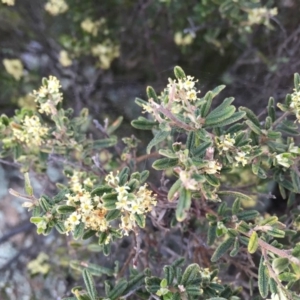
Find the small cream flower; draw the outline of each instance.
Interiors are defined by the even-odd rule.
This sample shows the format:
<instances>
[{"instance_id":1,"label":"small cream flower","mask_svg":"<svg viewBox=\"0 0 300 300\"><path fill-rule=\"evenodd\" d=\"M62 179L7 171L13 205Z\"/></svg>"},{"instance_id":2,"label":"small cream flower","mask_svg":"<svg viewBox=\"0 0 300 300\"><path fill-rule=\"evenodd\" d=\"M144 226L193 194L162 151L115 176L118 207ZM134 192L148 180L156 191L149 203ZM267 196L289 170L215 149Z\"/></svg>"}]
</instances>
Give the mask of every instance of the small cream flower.
<instances>
[{"instance_id":1,"label":"small cream flower","mask_svg":"<svg viewBox=\"0 0 300 300\"><path fill-rule=\"evenodd\" d=\"M286 153L281 153L283 154L276 155L276 159L278 164L286 168L289 168L292 164L293 163L291 159L290 158L290 154Z\"/></svg>"},{"instance_id":2,"label":"small cream flower","mask_svg":"<svg viewBox=\"0 0 300 300\"><path fill-rule=\"evenodd\" d=\"M49 0L45 5L45 10L51 14L51 15L55 16L63 13L67 11L69 7L68 7L67 3L63 0Z\"/></svg>"},{"instance_id":3,"label":"small cream flower","mask_svg":"<svg viewBox=\"0 0 300 300\"><path fill-rule=\"evenodd\" d=\"M210 160L212 161L208 161L208 165L205 168L205 173L208 174L215 174L219 172L222 168L221 163L220 165L217 161L213 160Z\"/></svg>"},{"instance_id":4,"label":"small cream flower","mask_svg":"<svg viewBox=\"0 0 300 300\"><path fill-rule=\"evenodd\" d=\"M70 67L68 66L72 65L72 61L69 56L68 52L64 50L61 50L59 54L59 60L60 64L64 67Z\"/></svg>"},{"instance_id":5,"label":"small cream flower","mask_svg":"<svg viewBox=\"0 0 300 300\"><path fill-rule=\"evenodd\" d=\"M176 45L180 46L184 46L189 45L193 42L194 38L195 37L190 34L189 33L184 36L182 32L176 32L174 36L174 41Z\"/></svg>"},{"instance_id":6,"label":"small cream flower","mask_svg":"<svg viewBox=\"0 0 300 300\"><path fill-rule=\"evenodd\" d=\"M70 224L74 226L74 225L78 225L80 223L81 215L76 212L73 212L69 217L67 220Z\"/></svg>"},{"instance_id":7,"label":"small cream flower","mask_svg":"<svg viewBox=\"0 0 300 300\"><path fill-rule=\"evenodd\" d=\"M19 81L21 78L23 74L23 66L22 62L18 59L5 59L3 60L3 64L4 66L6 71L15 78L15 80Z\"/></svg>"},{"instance_id":8,"label":"small cream flower","mask_svg":"<svg viewBox=\"0 0 300 300\"><path fill-rule=\"evenodd\" d=\"M235 141L236 140L229 135L231 134L227 134L227 135L219 137L220 138L216 140L217 147L222 155L223 151L227 151L231 148L234 147Z\"/></svg>"},{"instance_id":9,"label":"small cream flower","mask_svg":"<svg viewBox=\"0 0 300 300\"><path fill-rule=\"evenodd\" d=\"M236 165L237 167L239 163L241 163L243 167L244 166L246 165L248 161L246 157L247 153L243 152L244 151L240 151L236 153L238 154L234 157L237 162Z\"/></svg>"},{"instance_id":10,"label":"small cream flower","mask_svg":"<svg viewBox=\"0 0 300 300\"><path fill-rule=\"evenodd\" d=\"M25 143L29 146L33 145L34 146L39 146L45 142L44 139L48 132L48 128L44 126L42 126L38 117L36 116L28 117L30 116L25 116L24 120L23 120L21 125L17 126L15 124L11 124L13 133L13 136L20 141Z\"/></svg>"},{"instance_id":11,"label":"small cream flower","mask_svg":"<svg viewBox=\"0 0 300 300\"><path fill-rule=\"evenodd\" d=\"M197 92L195 90L191 90L187 92L187 97L188 99L193 101L197 100Z\"/></svg>"},{"instance_id":12,"label":"small cream flower","mask_svg":"<svg viewBox=\"0 0 300 300\"><path fill-rule=\"evenodd\" d=\"M13 6L15 4L15 0L2 0L2 3L7 4L9 6Z\"/></svg>"}]
</instances>

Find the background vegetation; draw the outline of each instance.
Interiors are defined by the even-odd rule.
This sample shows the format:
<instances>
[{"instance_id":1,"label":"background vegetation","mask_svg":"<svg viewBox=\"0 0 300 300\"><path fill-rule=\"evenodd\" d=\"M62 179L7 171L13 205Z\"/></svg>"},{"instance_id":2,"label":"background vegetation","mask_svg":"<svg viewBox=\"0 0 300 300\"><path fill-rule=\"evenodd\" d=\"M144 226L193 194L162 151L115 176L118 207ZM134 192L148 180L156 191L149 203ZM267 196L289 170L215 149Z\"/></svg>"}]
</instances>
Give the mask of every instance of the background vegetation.
<instances>
[{"instance_id":1,"label":"background vegetation","mask_svg":"<svg viewBox=\"0 0 300 300\"><path fill-rule=\"evenodd\" d=\"M137 152L140 156L152 137L151 131L146 133L131 128L130 123L140 112L139 107L134 104L134 97L146 98L145 87L151 84L158 92L165 87L175 65L180 65L187 73L199 79L198 85L202 94L220 84L226 84L227 88L222 93L223 98L235 95L235 104L249 107L258 114L267 106L270 95L279 102L292 90L293 74L300 70L300 26L299 20L300 6L297 0L237 0L149 0L139 1L133 0L87 1L73 0L3 0L0 4L0 106L1 112L11 117L18 108L34 108L35 104L31 92L40 86L41 78L54 75L61 81L64 97L63 108L72 107L76 117L85 106L89 109L91 119L99 121L102 125L106 117L111 122L121 115L125 118L117 133L119 137L134 135L142 141ZM69 259L87 260L107 266L118 260L121 266L130 264L128 259L133 257L134 237L129 236L106 258L95 252L86 251L88 245L54 233L46 237L38 236L19 200L7 194L8 187L21 191L24 184L17 162L2 160L0 171L1 181L1 222L0 295L3 299L62 299L81 279L80 274L70 273ZM145 249L149 249L147 265L152 266L169 264L181 255L190 263L195 261L205 268L209 266L212 253L201 234L193 234L205 230L202 223L195 220L183 229L175 228L169 231L164 223L147 227L147 232L143 236ZM251 299L258 294L257 289L251 289L249 281L251 273L246 259L241 261L232 259L224 262L223 280L236 286L243 286L242 299ZM48 161L46 175L36 175L31 179L36 194L54 195L56 191L55 183L64 181L60 160L54 156ZM289 213L286 201L281 196L275 183L270 189L277 198L262 199L255 197L242 205L256 208L265 215L275 213L279 216ZM157 193L166 193L164 181L169 177L164 172L162 179L153 173L148 181ZM112 155L124 149L124 143L119 143L114 151L103 152L103 162L110 164ZM252 178L246 172L231 180L246 183ZM151 168L152 158L140 162L139 170ZM103 137L103 132L90 126L89 133L97 138ZM258 257L254 257L254 264L258 265ZM121 267L119 276L126 272Z\"/></svg>"}]
</instances>

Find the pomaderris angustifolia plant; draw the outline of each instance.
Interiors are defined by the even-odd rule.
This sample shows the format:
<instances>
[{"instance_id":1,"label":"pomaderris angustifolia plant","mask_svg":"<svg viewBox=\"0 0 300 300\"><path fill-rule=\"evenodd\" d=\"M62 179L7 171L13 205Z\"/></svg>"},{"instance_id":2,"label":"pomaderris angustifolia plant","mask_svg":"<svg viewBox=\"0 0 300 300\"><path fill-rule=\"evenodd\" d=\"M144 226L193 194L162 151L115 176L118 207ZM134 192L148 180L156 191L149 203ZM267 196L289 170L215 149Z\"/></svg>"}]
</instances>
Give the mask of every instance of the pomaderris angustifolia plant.
<instances>
[{"instance_id":1,"label":"pomaderris angustifolia plant","mask_svg":"<svg viewBox=\"0 0 300 300\"><path fill-rule=\"evenodd\" d=\"M276 106L283 112L276 112L275 100L270 98L266 109L258 116L247 107L234 107L232 97L221 100L213 100L226 86L219 86L203 95L197 87L197 80L185 74L181 67L175 67L175 79L171 79L159 96L151 86L147 88L148 101L137 98L136 103L142 107L144 115L131 122L136 129L152 131L154 136L148 145L144 155L137 157L136 153L139 141L134 136L122 138L126 146L121 150L117 146L118 138L112 134L122 122L122 116L111 124L106 119L104 127L94 119L94 125L103 135L103 139L95 140L91 134L87 134L91 119L86 108L74 118L72 109L63 109L59 81L54 77L43 79L42 87L33 93L37 106L35 111L23 109L16 112L14 117L1 116L2 157L11 157L24 174L26 195L21 194L11 189L10 193L25 200L23 205L32 212L31 222L36 224L38 234L48 235L54 227L60 234L71 235L77 240L98 241L98 245L94 244L104 255L109 255L112 245L127 236L133 235L136 243L131 260L123 267L131 270L126 273L84 261L70 261L71 268L82 271L85 286L73 287L71 299L187 299L234 300L243 299L242 289L235 284L231 285L226 282L226 277L218 275L218 269L223 263L232 264L238 262L245 266L245 274L251 279L250 294L257 289L262 299L299 299L300 269L300 207L297 198L300 191L299 165L300 150L295 139L299 134L298 125L300 121L300 77L296 73L294 77L294 91ZM153 269L141 264L137 258L142 251L142 237L148 226L163 230L183 230L207 239L206 251L212 261L208 267L194 263L184 264L184 259L179 258L171 264L163 267L158 263ZM57 183L58 193L54 196L42 195L35 197L29 176L46 171L49 160L55 160L63 163L66 184ZM253 209L247 209L247 202L262 201L272 198L272 183L277 183L282 199L287 199L290 214L279 217L265 214ZM153 169L170 177L160 190L147 180ZM163 156L153 162L152 169L139 171L137 164L146 159L152 159L159 155ZM108 147L115 147L115 154L104 162L102 157ZM247 185L236 182L236 174L245 174ZM106 276L103 290L97 289L100 276ZM164 219L164 229L160 223Z\"/></svg>"}]
</instances>

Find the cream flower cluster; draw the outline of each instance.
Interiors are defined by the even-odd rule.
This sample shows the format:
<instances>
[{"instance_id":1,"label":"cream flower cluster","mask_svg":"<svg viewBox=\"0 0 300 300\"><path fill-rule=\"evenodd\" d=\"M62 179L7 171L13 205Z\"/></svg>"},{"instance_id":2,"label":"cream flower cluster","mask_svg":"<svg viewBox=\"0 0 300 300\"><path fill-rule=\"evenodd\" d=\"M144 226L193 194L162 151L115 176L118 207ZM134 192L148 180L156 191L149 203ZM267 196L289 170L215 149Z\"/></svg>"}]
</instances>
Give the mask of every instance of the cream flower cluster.
<instances>
[{"instance_id":1,"label":"cream flower cluster","mask_svg":"<svg viewBox=\"0 0 300 300\"><path fill-rule=\"evenodd\" d=\"M260 7L262 8L254 8L248 11L248 19L249 25L260 24L264 24L265 26L269 26L270 24L270 18L277 15L278 13L278 12L277 8L275 8L269 9L265 7Z\"/></svg>"},{"instance_id":2,"label":"cream flower cluster","mask_svg":"<svg viewBox=\"0 0 300 300\"><path fill-rule=\"evenodd\" d=\"M40 106L39 112L44 113L48 115L57 113L56 112L56 105L62 101L62 93L60 93L60 90L61 86L59 81L56 77L52 76L48 76L50 78L43 80L43 84L38 91L33 90L33 95L35 98L35 102L39 102Z\"/></svg>"},{"instance_id":3,"label":"cream flower cluster","mask_svg":"<svg viewBox=\"0 0 300 300\"><path fill-rule=\"evenodd\" d=\"M68 67L72 65L72 60L69 56L68 52L65 50L61 50L59 54L59 60L60 64L64 67Z\"/></svg>"},{"instance_id":4,"label":"cream flower cluster","mask_svg":"<svg viewBox=\"0 0 300 300\"><path fill-rule=\"evenodd\" d=\"M29 146L41 146L45 141L45 136L46 138L48 132L48 128L44 126L42 126L38 117L36 116L28 117L30 116L25 116L25 117L21 124L19 125L20 124L11 123L12 130L14 138L22 142L23 142Z\"/></svg>"},{"instance_id":5,"label":"cream flower cluster","mask_svg":"<svg viewBox=\"0 0 300 300\"><path fill-rule=\"evenodd\" d=\"M200 91L196 91L195 85L198 80L194 80L194 77L188 75L185 79L181 80L182 79L174 80L173 80L169 78L169 83L167 86L168 93L170 94L174 93L174 100L177 102L182 102L182 104L186 104L187 101L193 101L197 100L197 95Z\"/></svg>"},{"instance_id":6,"label":"cream flower cluster","mask_svg":"<svg viewBox=\"0 0 300 300\"><path fill-rule=\"evenodd\" d=\"M74 230L76 226L82 222L85 224L85 229L90 229L103 232L108 229L108 223L105 218L107 211L103 206L102 199L98 196L91 196L90 192L86 189L93 187L93 181L89 178L82 180L83 174L79 172L75 171L71 177L69 182L71 193L66 194L67 201L66 202L67 205L76 207L76 211L71 214L65 221L64 224L66 229L66 233Z\"/></svg>"},{"instance_id":7,"label":"cream flower cluster","mask_svg":"<svg viewBox=\"0 0 300 300\"><path fill-rule=\"evenodd\" d=\"M195 112L196 107L192 104L198 99L197 94L201 91L197 91L195 85L198 80L194 80L194 77L188 76L183 79L173 80L169 78L169 83L167 87L159 98L162 100L161 105L165 107L169 111L173 114L182 114L190 120L196 128L200 128L202 126L199 122L195 117ZM147 104L142 105L144 110L143 113L147 112L153 115L156 120L161 123L164 122L162 115L157 111L158 105L154 100L150 98ZM166 102L166 97L168 99Z\"/></svg>"},{"instance_id":8,"label":"cream flower cluster","mask_svg":"<svg viewBox=\"0 0 300 300\"><path fill-rule=\"evenodd\" d=\"M216 145L219 151L220 155L221 155L225 152L229 151L234 152L235 166L237 166L241 163L243 167L244 166L248 163L248 158L247 156L249 153L240 149L236 149L234 145L235 143L235 139L233 135L233 138L230 134L226 134L216 138Z\"/></svg>"},{"instance_id":9,"label":"cream flower cluster","mask_svg":"<svg viewBox=\"0 0 300 300\"><path fill-rule=\"evenodd\" d=\"M24 70L22 62L18 59L5 59L3 60L3 64L4 66L6 71L15 78L15 80L19 81L23 75L23 70Z\"/></svg>"},{"instance_id":10,"label":"cream flower cluster","mask_svg":"<svg viewBox=\"0 0 300 300\"><path fill-rule=\"evenodd\" d=\"M109 69L113 60L118 57L120 56L120 49L119 45L115 44L110 40L106 39L103 43L93 46L91 50L93 56L98 57L99 61L100 68L105 69Z\"/></svg>"},{"instance_id":11,"label":"cream flower cluster","mask_svg":"<svg viewBox=\"0 0 300 300\"><path fill-rule=\"evenodd\" d=\"M181 32L176 32L174 36L174 41L176 45L180 46L184 46L192 44L193 41L195 37L189 33L185 35Z\"/></svg>"},{"instance_id":12,"label":"cream flower cluster","mask_svg":"<svg viewBox=\"0 0 300 300\"><path fill-rule=\"evenodd\" d=\"M83 30L88 33L89 33L94 36L97 36L98 32L100 28L106 21L104 18L99 19L101 20L93 21L89 18L88 18L84 20L80 23L82 30Z\"/></svg>"},{"instance_id":13,"label":"cream flower cluster","mask_svg":"<svg viewBox=\"0 0 300 300\"><path fill-rule=\"evenodd\" d=\"M69 7L68 7L67 3L63 0L49 0L45 5L45 10L49 13L54 16L61 14L67 11Z\"/></svg>"},{"instance_id":14,"label":"cream flower cluster","mask_svg":"<svg viewBox=\"0 0 300 300\"><path fill-rule=\"evenodd\" d=\"M15 0L2 0L2 3L6 4L10 6L13 6L15 4Z\"/></svg>"},{"instance_id":15,"label":"cream flower cluster","mask_svg":"<svg viewBox=\"0 0 300 300\"><path fill-rule=\"evenodd\" d=\"M136 227L135 214L139 215L143 215L151 211L153 207L157 202L154 196L151 191L147 189L147 183L140 187L135 193L129 193L130 187L125 184L124 186L119 186L119 176L114 176L112 172L110 172L105 179L108 185L114 188L118 195L117 197L116 208L122 211L120 227L124 235L128 235L129 231L133 230Z\"/></svg>"},{"instance_id":16,"label":"cream flower cluster","mask_svg":"<svg viewBox=\"0 0 300 300\"><path fill-rule=\"evenodd\" d=\"M298 121L300 124L300 89L298 92L295 88L294 91L291 95L291 101L292 99L290 106L295 114Z\"/></svg>"},{"instance_id":17,"label":"cream flower cluster","mask_svg":"<svg viewBox=\"0 0 300 300\"><path fill-rule=\"evenodd\" d=\"M216 144L218 148L220 154L229 150L233 147L234 147L235 141L235 139L228 134L226 135L221 136L217 139L216 140Z\"/></svg>"}]
</instances>

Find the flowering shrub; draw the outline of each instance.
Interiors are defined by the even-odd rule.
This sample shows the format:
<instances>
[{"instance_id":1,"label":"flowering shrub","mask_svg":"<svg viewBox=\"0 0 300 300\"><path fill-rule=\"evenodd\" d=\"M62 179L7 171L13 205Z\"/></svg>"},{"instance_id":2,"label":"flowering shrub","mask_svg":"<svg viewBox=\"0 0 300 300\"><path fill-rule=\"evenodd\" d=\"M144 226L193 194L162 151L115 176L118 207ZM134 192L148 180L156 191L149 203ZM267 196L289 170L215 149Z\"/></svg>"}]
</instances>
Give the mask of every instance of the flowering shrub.
<instances>
[{"instance_id":1,"label":"flowering shrub","mask_svg":"<svg viewBox=\"0 0 300 300\"><path fill-rule=\"evenodd\" d=\"M299 292L300 272L299 207L297 196L300 192L299 165L300 150L294 138L299 135L298 128L300 76L295 73L294 80L295 88L292 95L287 95L284 102L276 104L284 113L277 115L274 98L270 98L265 112L257 117L249 108L233 106L234 97L226 98L212 109L213 100L226 86L219 86L203 95L197 88L197 80L185 74L179 66L174 68L176 80L170 79L166 88L158 95L152 87L147 88L148 101L137 98L136 103L143 108L144 115L132 121L132 126L140 130L151 130L154 136L147 146L145 157L150 158L158 154L163 157L154 161L150 170L137 171L137 163L142 160L136 156L137 138L127 137L122 139L125 144L122 151L117 147L118 139L111 134L120 126L122 118L104 126L95 121L95 125L106 137L97 141L87 131L91 120L85 108L78 117L73 117L72 110L61 108L62 96L58 79L52 76L43 80L41 88L33 93L37 106L36 110L19 110L13 118L1 115L2 158L11 157L21 166L24 173L26 194L21 194L12 189L11 193L25 200L24 204L32 213L31 222L37 225L37 233L48 235L54 227L59 233L73 236L76 240L99 241L95 247L105 255L110 255L111 247L129 235L134 235L136 243L132 260L133 269L124 276L116 277L117 271L85 261L70 261L71 268L82 272L85 287L79 286L72 289L73 296L65 299L187 299L234 300L243 299L241 289L237 284L230 285L224 276L218 274L218 269L224 261L233 265L235 260L252 265L250 269L245 267L245 274L257 283L248 291L252 295L258 291L262 298L281 299L300 299ZM183 267L184 259L180 258L163 268L157 263L154 270L140 263L137 257L144 251L141 238L148 227L154 226L163 231L161 220L167 229L176 228L200 236L197 225L207 240L206 250L211 263L205 267L192 263ZM58 193L54 196L42 195L35 197L30 178L34 172L44 172L51 157L55 157L63 163L66 184L57 183ZM253 209L246 209L247 204L260 194L263 200L273 196L269 184L276 181L283 199L288 199L290 215L279 218L275 215L264 215ZM146 180L153 169L168 174L170 180L157 189ZM254 185L244 186L234 183L236 174L247 172L249 178L254 178ZM115 147L116 156L109 158L109 163L101 163L100 158L111 147ZM108 277L104 290L97 290L98 282L93 276L104 276ZM42 256L43 273L47 272L49 265ZM36 261L31 263L31 269L37 269ZM154 146L159 152L151 152ZM256 264L252 258L259 257Z\"/></svg>"}]
</instances>

